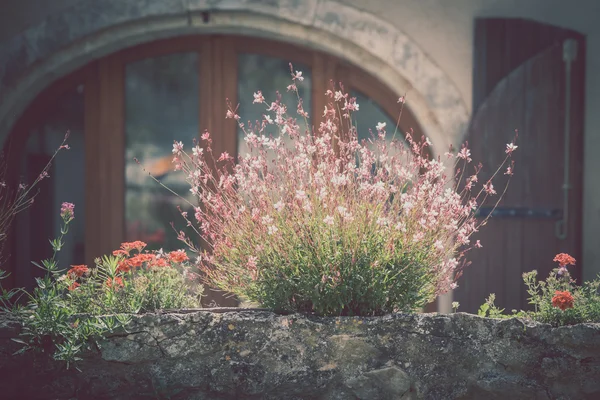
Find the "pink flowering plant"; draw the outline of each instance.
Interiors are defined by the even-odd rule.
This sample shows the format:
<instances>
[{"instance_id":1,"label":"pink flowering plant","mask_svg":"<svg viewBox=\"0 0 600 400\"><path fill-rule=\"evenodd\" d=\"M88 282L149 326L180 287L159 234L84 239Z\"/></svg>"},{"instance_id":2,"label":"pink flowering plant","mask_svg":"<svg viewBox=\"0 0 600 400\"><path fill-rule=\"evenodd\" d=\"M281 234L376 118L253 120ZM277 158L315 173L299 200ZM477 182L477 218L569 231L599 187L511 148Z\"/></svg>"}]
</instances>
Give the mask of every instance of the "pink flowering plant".
<instances>
[{"instance_id":1,"label":"pink flowering plant","mask_svg":"<svg viewBox=\"0 0 600 400\"><path fill-rule=\"evenodd\" d=\"M454 287L467 251L480 246L479 241L471 244L470 237L487 221L475 219L478 207L496 193L491 180L500 173L512 174L511 154L518 147L511 143L507 145L504 162L489 180L478 183L479 168L472 167L469 149L465 145L458 153L448 152L444 158L433 159L428 156L429 139L415 140L412 132L399 139L396 134L389 135L381 122L369 140L359 142L352 115L360 109L354 98L332 84L321 124L310 132L301 131L298 122L279 98L269 104L260 91L254 94L254 103L265 109L262 121L244 124L231 104L226 118L235 119L243 131L247 152L236 160L227 153L213 154L211 135L207 131L188 153L178 141L173 146L175 168L183 171L199 203L193 216L182 213L189 226L193 226L200 238L200 243L180 233L180 237L197 253L200 270L207 284L237 295L241 298L281 312L313 312L320 315L376 315L417 310ZM303 74L292 69L289 90L297 93ZM300 96L293 110L310 127ZM454 165L459 166L448 176L446 171Z\"/></svg>"}]
</instances>

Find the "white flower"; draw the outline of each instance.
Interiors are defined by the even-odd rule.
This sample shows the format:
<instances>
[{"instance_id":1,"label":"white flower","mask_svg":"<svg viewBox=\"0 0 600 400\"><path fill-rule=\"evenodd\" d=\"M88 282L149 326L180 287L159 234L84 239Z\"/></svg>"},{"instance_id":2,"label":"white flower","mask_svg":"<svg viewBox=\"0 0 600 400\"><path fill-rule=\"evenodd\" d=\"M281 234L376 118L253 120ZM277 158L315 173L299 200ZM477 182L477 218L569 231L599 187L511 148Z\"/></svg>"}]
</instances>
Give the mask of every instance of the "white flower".
<instances>
[{"instance_id":1,"label":"white flower","mask_svg":"<svg viewBox=\"0 0 600 400\"><path fill-rule=\"evenodd\" d=\"M424 234L423 232L419 232L413 235L413 242L415 242L415 243L420 241L424 238Z\"/></svg>"},{"instance_id":2,"label":"white flower","mask_svg":"<svg viewBox=\"0 0 600 400\"><path fill-rule=\"evenodd\" d=\"M178 154L176 155L180 154L183 149L183 143L181 142L175 142L173 146L172 154Z\"/></svg>"},{"instance_id":3,"label":"white flower","mask_svg":"<svg viewBox=\"0 0 600 400\"><path fill-rule=\"evenodd\" d=\"M328 225L333 225L334 223L334 218L332 216L328 215L324 218L323 222Z\"/></svg>"},{"instance_id":4,"label":"white flower","mask_svg":"<svg viewBox=\"0 0 600 400\"><path fill-rule=\"evenodd\" d=\"M388 219L383 217L379 217L377 220L377 225L382 226L386 226L388 223Z\"/></svg>"},{"instance_id":5,"label":"white flower","mask_svg":"<svg viewBox=\"0 0 600 400\"><path fill-rule=\"evenodd\" d=\"M514 143L510 143L506 145L506 154L510 154L519 147L513 144Z\"/></svg>"},{"instance_id":6,"label":"white flower","mask_svg":"<svg viewBox=\"0 0 600 400\"><path fill-rule=\"evenodd\" d=\"M284 209L285 205L285 203L281 200L274 204L274 208L279 212L280 212Z\"/></svg>"},{"instance_id":7,"label":"white flower","mask_svg":"<svg viewBox=\"0 0 600 400\"><path fill-rule=\"evenodd\" d=\"M385 130L386 124L385 122L380 122L376 125L376 129L379 131L383 130L384 128Z\"/></svg>"},{"instance_id":8,"label":"white flower","mask_svg":"<svg viewBox=\"0 0 600 400\"><path fill-rule=\"evenodd\" d=\"M203 149L201 147L197 146L195 146L192 150L193 156L198 157L202 155L203 153Z\"/></svg>"},{"instance_id":9,"label":"white flower","mask_svg":"<svg viewBox=\"0 0 600 400\"><path fill-rule=\"evenodd\" d=\"M263 96L261 91L258 91L253 94L254 98L253 104L256 103L262 103L266 100L265 99Z\"/></svg>"},{"instance_id":10,"label":"white flower","mask_svg":"<svg viewBox=\"0 0 600 400\"><path fill-rule=\"evenodd\" d=\"M302 190L297 190L296 193L296 197L297 199L302 201L306 199L307 198L306 193Z\"/></svg>"},{"instance_id":11,"label":"white flower","mask_svg":"<svg viewBox=\"0 0 600 400\"><path fill-rule=\"evenodd\" d=\"M268 227L268 234L271 235L275 234L278 230L278 228L276 226L272 225Z\"/></svg>"}]
</instances>

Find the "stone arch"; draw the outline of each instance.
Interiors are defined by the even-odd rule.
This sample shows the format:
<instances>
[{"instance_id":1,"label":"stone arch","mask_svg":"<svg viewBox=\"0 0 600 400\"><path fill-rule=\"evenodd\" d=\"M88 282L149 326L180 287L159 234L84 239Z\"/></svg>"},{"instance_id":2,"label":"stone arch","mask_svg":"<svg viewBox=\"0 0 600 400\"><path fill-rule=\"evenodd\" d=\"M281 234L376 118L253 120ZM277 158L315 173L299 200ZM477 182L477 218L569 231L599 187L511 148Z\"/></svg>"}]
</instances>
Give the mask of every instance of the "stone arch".
<instances>
[{"instance_id":1,"label":"stone arch","mask_svg":"<svg viewBox=\"0 0 600 400\"><path fill-rule=\"evenodd\" d=\"M0 140L4 140L15 121L29 103L52 81L95 59L133 45L157 39L196 33L228 33L245 34L291 42L327 52L358 66L379 79L399 95L408 93L408 105L433 145L434 153L442 154L450 144L457 145L462 139L469 117L468 108L453 82L410 37L392 25L371 14L333 0L166 0L159 2L132 0L82 0L59 14L50 17L0 45Z\"/></svg>"}]
</instances>

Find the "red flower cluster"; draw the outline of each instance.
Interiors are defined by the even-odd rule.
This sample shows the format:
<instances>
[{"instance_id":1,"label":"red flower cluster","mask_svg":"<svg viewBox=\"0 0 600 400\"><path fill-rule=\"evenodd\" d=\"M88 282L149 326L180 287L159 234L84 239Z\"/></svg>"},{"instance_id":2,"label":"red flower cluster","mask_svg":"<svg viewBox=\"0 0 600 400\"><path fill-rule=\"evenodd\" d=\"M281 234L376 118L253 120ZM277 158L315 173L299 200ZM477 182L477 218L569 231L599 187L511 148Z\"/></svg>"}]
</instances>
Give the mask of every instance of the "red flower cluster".
<instances>
[{"instance_id":1,"label":"red flower cluster","mask_svg":"<svg viewBox=\"0 0 600 400\"><path fill-rule=\"evenodd\" d=\"M114 279L112 278L108 278L105 284L109 288L113 288L117 289L121 287L124 287L124 283L121 277L115 277Z\"/></svg>"},{"instance_id":2,"label":"red flower cluster","mask_svg":"<svg viewBox=\"0 0 600 400\"><path fill-rule=\"evenodd\" d=\"M140 253L146 245L146 243L139 241L122 243L120 249L113 251L113 255L126 257L118 264L116 272L128 272L135 268L141 268L144 264L148 267L166 267L170 266L170 263L180 263L188 260L188 257L184 250L171 251L166 257L160 257L155 254L149 253ZM130 257L130 251L136 249L139 253Z\"/></svg>"},{"instance_id":3,"label":"red flower cluster","mask_svg":"<svg viewBox=\"0 0 600 400\"><path fill-rule=\"evenodd\" d=\"M176 250L178 251L174 251L170 252L168 256L170 261L176 263L180 263L188 260L189 259L187 255L184 250Z\"/></svg>"},{"instance_id":4,"label":"red flower cluster","mask_svg":"<svg viewBox=\"0 0 600 400\"><path fill-rule=\"evenodd\" d=\"M67 272L68 276L72 279L76 279L83 276L83 275L88 273L89 272L89 268L85 265L71 265L72 268Z\"/></svg>"},{"instance_id":5,"label":"red flower cluster","mask_svg":"<svg viewBox=\"0 0 600 400\"><path fill-rule=\"evenodd\" d=\"M574 299L572 295L569 291L555 291L555 295L552 299L552 303L553 307L558 308L564 311L569 308L573 308L574 303Z\"/></svg>"},{"instance_id":6,"label":"red flower cluster","mask_svg":"<svg viewBox=\"0 0 600 400\"><path fill-rule=\"evenodd\" d=\"M76 282L73 282L68 288L69 291L73 291L74 290L80 286L80 284Z\"/></svg>"},{"instance_id":7,"label":"red flower cluster","mask_svg":"<svg viewBox=\"0 0 600 400\"><path fill-rule=\"evenodd\" d=\"M120 250L113 251L113 255L117 256L118 255L129 255L130 252L135 249L136 250L140 253L147 245L145 242L139 241L136 241L132 242L125 242L121 244L121 246Z\"/></svg>"},{"instance_id":8,"label":"red flower cluster","mask_svg":"<svg viewBox=\"0 0 600 400\"><path fill-rule=\"evenodd\" d=\"M576 260L573 257L568 254L564 253L559 253L561 254L557 254L554 258L553 261L558 262L560 267L565 267L568 265L575 265Z\"/></svg>"}]
</instances>

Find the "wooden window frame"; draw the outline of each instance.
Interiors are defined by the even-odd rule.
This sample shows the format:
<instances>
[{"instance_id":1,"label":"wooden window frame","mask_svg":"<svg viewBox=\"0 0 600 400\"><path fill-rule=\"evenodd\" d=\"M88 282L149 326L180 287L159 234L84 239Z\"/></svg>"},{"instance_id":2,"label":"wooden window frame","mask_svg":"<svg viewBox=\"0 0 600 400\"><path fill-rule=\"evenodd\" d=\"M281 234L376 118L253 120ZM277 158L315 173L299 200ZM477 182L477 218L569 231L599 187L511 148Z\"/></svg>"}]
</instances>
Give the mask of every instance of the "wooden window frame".
<instances>
[{"instance_id":1,"label":"wooden window frame","mask_svg":"<svg viewBox=\"0 0 600 400\"><path fill-rule=\"evenodd\" d=\"M86 183L85 188L86 213L85 234L85 262L92 265L94 259L115 249L125 238L125 74L127 64L149 58L184 52L197 52L199 56L199 135L206 130L213 133L213 150L218 154L226 150L229 154L237 154L237 123L224 117L227 111L226 98L235 107L239 102L237 91L238 62L237 54L250 53L280 58L290 62L304 64L311 69L312 80L311 99L312 124L316 129L322 120L323 110L328 100L325 95L326 90L331 88L331 82L345 82L346 92L355 89L374 100L395 121L400 109L397 96L379 80L331 55L287 43L251 37L222 35L193 35L155 41L119 51L93 62L53 83L34 100L15 125L4 147L7 163L7 178L11 184L18 185L19 167L31 128L44 119L50 106L59 95L79 84L85 85L84 124ZM421 130L413 114L405 107L402 116L401 126L412 126L415 132L415 138L419 139ZM13 250L14 231L7 240L6 248Z\"/></svg>"}]
</instances>

